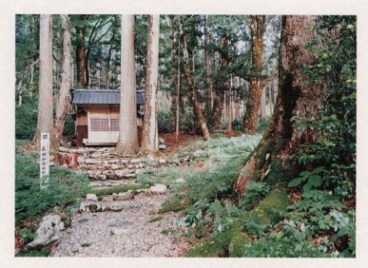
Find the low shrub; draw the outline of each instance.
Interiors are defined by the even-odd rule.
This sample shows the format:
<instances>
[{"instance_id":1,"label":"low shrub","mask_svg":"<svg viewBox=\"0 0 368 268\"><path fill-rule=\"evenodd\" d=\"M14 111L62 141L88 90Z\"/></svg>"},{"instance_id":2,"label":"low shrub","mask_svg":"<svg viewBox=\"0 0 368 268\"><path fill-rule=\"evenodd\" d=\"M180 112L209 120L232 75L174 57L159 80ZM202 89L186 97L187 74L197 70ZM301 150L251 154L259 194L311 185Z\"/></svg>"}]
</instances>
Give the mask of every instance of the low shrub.
<instances>
[{"instance_id":1,"label":"low shrub","mask_svg":"<svg viewBox=\"0 0 368 268\"><path fill-rule=\"evenodd\" d=\"M51 167L50 172L49 185L47 189L42 190L40 189L39 168L34 157L27 155L16 155L15 202L15 214L16 224L20 224L21 221L29 218L34 219L41 216L44 213L52 209L56 206L64 206L75 203L76 199L86 194L89 182L88 178L84 175L79 175L65 168L54 166Z\"/></svg>"},{"instance_id":2,"label":"low shrub","mask_svg":"<svg viewBox=\"0 0 368 268\"><path fill-rule=\"evenodd\" d=\"M16 139L32 139L36 129L37 123L37 107L32 103L34 102L38 102L34 100L30 101L31 100L27 101L25 99L25 101L21 106L16 108L15 117L15 129Z\"/></svg>"},{"instance_id":3,"label":"low shrub","mask_svg":"<svg viewBox=\"0 0 368 268\"><path fill-rule=\"evenodd\" d=\"M158 130L160 133L173 132L175 129L175 119L171 111L158 111L157 117L158 125Z\"/></svg>"}]
</instances>

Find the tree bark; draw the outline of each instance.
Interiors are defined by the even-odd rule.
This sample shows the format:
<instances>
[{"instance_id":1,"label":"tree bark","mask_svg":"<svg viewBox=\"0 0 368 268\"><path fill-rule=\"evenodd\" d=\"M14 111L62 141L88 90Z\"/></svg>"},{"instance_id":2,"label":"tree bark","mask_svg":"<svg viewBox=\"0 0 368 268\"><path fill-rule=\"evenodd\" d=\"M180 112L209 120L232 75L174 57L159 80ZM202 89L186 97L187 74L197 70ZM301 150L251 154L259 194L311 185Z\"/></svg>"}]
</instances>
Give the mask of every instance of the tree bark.
<instances>
[{"instance_id":1,"label":"tree bark","mask_svg":"<svg viewBox=\"0 0 368 268\"><path fill-rule=\"evenodd\" d=\"M85 87L88 85L87 82L87 78L86 74L87 66L86 55L87 51L85 45L85 39L86 29L85 22L88 17L88 15L79 15L81 22L82 20L82 25L75 28L78 36L76 51L77 74L77 83L78 87Z\"/></svg>"},{"instance_id":2,"label":"tree bark","mask_svg":"<svg viewBox=\"0 0 368 268\"><path fill-rule=\"evenodd\" d=\"M64 128L66 115L70 112L71 106L71 96L70 92L72 81L71 71L72 67L71 54L71 44L70 21L68 15L60 15L62 21L63 35L63 71L60 90L59 98L57 106L56 116L55 121L55 132L57 145L60 146L62 145L62 136Z\"/></svg>"},{"instance_id":3,"label":"tree bark","mask_svg":"<svg viewBox=\"0 0 368 268\"><path fill-rule=\"evenodd\" d=\"M180 42L178 42L177 69L177 74L176 97L176 102L175 121L175 141L177 144L179 140L180 130L180 97L181 93L180 86L181 81L180 58ZM180 24L180 19L179 22Z\"/></svg>"},{"instance_id":4,"label":"tree bark","mask_svg":"<svg viewBox=\"0 0 368 268\"><path fill-rule=\"evenodd\" d=\"M261 100L260 106L259 113L261 119L265 119L267 116L267 112L266 97L266 93L267 89L265 86L262 91Z\"/></svg>"},{"instance_id":5,"label":"tree bark","mask_svg":"<svg viewBox=\"0 0 368 268\"><path fill-rule=\"evenodd\" d=\"M139 149L138 138L137 121L136 88L135 60L134 49L134 15L122 15L121 30L122 34L121 38L122 42L121 49L121 90L120 113L119 139L116 148L117 153L122 154L136 154Z\"/></svg>"},{"instance_id":6,"label":"tree bark","mask_svg":"<svg viewBox=\"0 0 368 268\"><path fill-rule=\"evenodd\" d=\"M232 129L233 113L233 104L232 81L232 74L230 74L229 82L228 97L228 118L227 133L230 135L232 133Z\"/></svg>"},{"instance_id":7,"label":"tree bark","mask_svg":"<svg viewBox=\"0 0 368 268\"><path fill-rule=\"evenodd\" d=\"M171 93L172 101L172 113L174 114L175 132L175 140L177 144L179 138L179 134L180 104L180 42L178 42L178 33L175 26L174 21L174 15L168 16L169 20L170 33L171 53L170 57L171 59L171 81L172 95ZM176 49L176 44L178 47L178 52ZM177 21L180 23L180 20Z\"/></svg>"},{"instance_id":8,"label":"tree bark","mask_svg":"<svg viewBox=\"0 0 368 268\"><path fill-rule=\"evenodd\" d=\"M194 111L201 128L204 139L206 140L210 139L210 134L207 125L206 119L200 104L197 97L197 92L194 86L193 79L190 68L189 58L188 47L185 35L183 31L181 29L181 41L183 49L183 60L184 72L188 86L189 87ZM181 21L181 27L183 23Z\"/></svg>"},{"instance_id":9,"label":"tree bark","mask_svg":"<svg viewBox=\"0 0 368 268\"><path fill-rule=\"evenodd\" d=\"M157 100L158 78L159 45L160 21L160 15L150 15L148 19L147 52L147 56L146 65L147 63L145 82L145 110L143 126L142 145L141 151L145 153L153 153L158 151L158 134L156 100Z\"/></svg>"},{"instance_id":10,"label":"tree bark","mask_svg":"<svg viewBox=\"0 0 368 268\"><path fill-rule=\"evenodd\" d=\"M263 34L265 30L265 24L266 16L251 16L251 26L250 24L252 55L252 74L249 79L250 85L250 90L249 97L246 104L246 114L244 118L243 127L245 133L251 134L255 134L257 125L257 117L260 105L261 98L264 85L264 82L261 77L262 72L263 44Z\"/></svg>"},{"instance_id":11,"label":"tree bark","mask_svg":"<svg viewBox=\"0 0 368 268\"><path fill-rule=\"evenodd\" d=\"M228 37L229 36L225 35L221 37L220 43L221 49L223 52L220 58L219 68L217 71L218 74L216 84L216 88L212 91L213 95L213 107L211 113L211 130L217 130L221 129L221 120L225 104L225 99L224 94L229 88L228 83L230 82L228 69L229 65L228 50Z\"/></svg>"},{"instance_id":12,"label":"tree bark","mask_svg":"<svg viewBox=\"0 0 368 268\"><path fill-rule=\"evenodd\" d=\"M38 150L40 143L40 135L43 131L50 134L50 150L55 151L57 147L54 133L53 122L53 84L52 80L53 76L52 69L53 58L52 51L52 19L51 15L40 15L40 67L39 90L38 113L37 129L33 139L33 143Z\"/></svg>"},{"instance_id":13,"label":"tree bark","mask_svg":"<svg viewBox=\"0 0 368 268\"><path fill-rule=\"evenodd\" d=\"M204 22L204 37L205 57L205 68L206 74L207 90L206 109L210 112L213 106L213 83L211 75L212 68L211 67L211 60L209 48L211 38L210 35L211 34L209 28L210 28L207 21L207 15L205 15Z\"/></svg>"},{"instance_id":14,"label":"tree bark","mask_svg":"<svg viewBox=\"0 0 368 268\"><path fill-rule=\"evenodd\" d=\"M221 128L221 119L224 107L224 95L215 91L213 93L214 102L213 100L213 107L211 117L212 124L211 125L211 129L214 130L220 130Z\"/></svg>"},{"instance_id":15,"label":"tree bark","mask_svg":"<svg viewBox=\"0 0 368 268\"><path fill-rule=\"evenodd\" d=\"M304 46L313 36L311 26L315 18L311 16L283 16L282 26L279 83L279 93L277 97L275 108L270 127L258 146L248 159L245 165L240 172L238 179L234 187L237 192L241 194L246 191L246 183L250 180L258 180L267 181L274 184L291 178L295 175L296 167L292 167L292 163L287 159L287 155L293 152L302 144L309 144L314 142L314 134L304 130L298 130L290 118L296 115L303 117L308 115L318 117L318 111L323 99L324 87L308 84L308 78L302 73L302 65L313 63L313 58L310 52Z\"/></svg>"},{"instance_id":16,"label":"tree bark","mask_svg":"<svg viewBox=\"0 0 368 268\"><path fill-rule=\"evenodd\" d=\"M108 90L111 86L111 81L112 75L111 64L112 50L112 45L110 45L108 55L108 57L106 61L106 67L105 82L105 86ZM113 40L113 37L112 38Z\"/></svg>"}]
</instances>

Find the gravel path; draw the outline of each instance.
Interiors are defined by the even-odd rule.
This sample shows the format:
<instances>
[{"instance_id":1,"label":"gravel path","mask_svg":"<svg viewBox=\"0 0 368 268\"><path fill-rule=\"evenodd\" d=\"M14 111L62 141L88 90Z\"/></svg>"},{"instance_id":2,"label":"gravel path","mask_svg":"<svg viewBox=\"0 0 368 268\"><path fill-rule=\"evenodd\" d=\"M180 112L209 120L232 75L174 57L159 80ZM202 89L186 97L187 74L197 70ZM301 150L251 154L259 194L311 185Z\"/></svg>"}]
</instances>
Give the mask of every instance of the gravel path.
<instances>
[{"instance_id":1,"label":"gravel path","mask_svg":"<svg viewBox=\"0 0 368 268\"><path fill-rule=\"evenodd\" d=\"M178 257L183 255L190 247L189 243L183 238L186 230L181 227L173 225L173 221L178 214L172 213L158 214L158 211L168 195L161 195L139 194L134 200L126 201L126 208L119 212L103 212L95 213L87 212L74 214L72 220L72 226L61 233L61 241L53 255L57 257L71 256L80 257Z\"/></svg>"}]
</instances>

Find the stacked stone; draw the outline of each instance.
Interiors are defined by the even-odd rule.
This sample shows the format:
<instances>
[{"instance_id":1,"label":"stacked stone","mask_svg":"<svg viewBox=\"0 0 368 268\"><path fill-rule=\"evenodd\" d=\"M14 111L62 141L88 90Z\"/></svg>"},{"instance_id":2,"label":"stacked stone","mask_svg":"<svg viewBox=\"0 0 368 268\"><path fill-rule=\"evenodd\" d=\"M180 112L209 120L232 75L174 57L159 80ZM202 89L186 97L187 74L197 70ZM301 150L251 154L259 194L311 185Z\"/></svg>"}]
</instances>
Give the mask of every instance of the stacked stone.
<instances>
[{"instance_id":1,"label":"stacked stone","mask_svg":"<svg viewBox=\"0 0 368 268\"><path fill-rule=\"evenodd\" d=\"M113 153L114 148L98 148L100 149L92 148L70 149L61 147L59 150L62 154L71 154L76 155L77 168L83 173L87 174L91 180L97 181L114 180L131 179L136 177L139 173L144 171L147 168L159 168L165 166L177 166L185 163L190 160L188 156L180 156L167 158L150 156L139 158L130 158L122 157Z\"/></svg>"}]
</instances>

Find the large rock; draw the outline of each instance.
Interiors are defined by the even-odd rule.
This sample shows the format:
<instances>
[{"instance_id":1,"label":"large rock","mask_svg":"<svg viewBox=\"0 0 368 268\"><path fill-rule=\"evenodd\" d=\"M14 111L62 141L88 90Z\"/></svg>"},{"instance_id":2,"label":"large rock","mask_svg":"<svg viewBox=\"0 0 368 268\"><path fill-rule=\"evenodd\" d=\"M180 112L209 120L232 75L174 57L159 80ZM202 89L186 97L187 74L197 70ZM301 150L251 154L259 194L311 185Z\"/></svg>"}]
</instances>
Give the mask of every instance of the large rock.
<instances>
[{"instance_id":1,"label":"large rock","mask_svg":"<svg viewBox=\"0 0 368 268\"><path fill-rule=\"evenodd\" d=\"M153 194L165 194L167 191L167 186L162 184L157 184L155 185L150 187L150 192Z\"/></svg>"},{"instance_id":2,"label":"large rock","mask_svg":"<svg viewBox=\"0 0 368 268\"><path fill-rule=\"evenodd\" d=\"M168 147L164 144L161 144L158 146L159 150L166 150L167 148Z\"/></svg>"},{"instance_id":3,"label":"large rock","mask_svg":"<svg viewBox=\"0 0 368 268\"><path fill-rule=\"evenodd\" d=\"M141 163L141 159L137 158L138 159L134 159L130 160L130 163L133 164L137 164Z\"/></svg>"},{"instance_id":4,"label":"large rock","mask_svg":"<svg viewBox=\"0 0 368 268\"><path fill-rule=\"evenodd\" d=\"M117 159L111 159L113 160L108 160L108 163L111 164L119 164L119 160Z\"/></svg>"},{"instance_id":5,"label":"large rock","mask_svg":"<svg viewBox=\"0 0 368 268\"><path fill-rule=\"evenodd\" d=\"M105 175L98 175L95 177L99 180L103 181L107 179L107 176Z\"/></svg>"},{"instance_id":6,"label":"large rock","mask_svg":"<svg viewBox=\"0 0 368 268\"><path fill-rule=\"evenodd\" d=\"M88 193L86 196L86 201L98 201L96 194Z\"/></svg>"},{"instance_id":7,"label":"large rock","mask_svg":"<svg viewBox=\"0 0 368 268\"><path fill-rule=\"evenodd\" d=\"M59 242L60 238L59 236L59 232L64 229L64 224L65 223L61 222L60 216L56 215L48 215L44 217L43 217L40 225L36 232L36 238L26 246L27 249L31 249L40 247L45 246L51 243L55 242Z\"/></svg>"},{"instance_id":8,"label":"large rock","mask_svg":"<svg viewBox=\"0 0 368 268\"><path fill-rule=\"evenodd\" d=\"M94 165L98 163L98 160L97 159L93 159L89 158L85 160L85 164L89 164L89 165L93 164Z\"/></svg>"},{"instance_id":9,"label":"large rock","mask_svg":"<svg viewBox=\"0 0 368 268\"><path fill-rule=\"evenodd\" d=\"M111 167L114 171L115 170L119 169L119 165L117 164L112 164Z\"/></svg>"},{"instance_id":10,"label":"large rock","mask_svg":"<svg viewBox=\"0 0 368 268\"><path fill-rule=\"evenodd\" d=\"M102 197L101 201L104 202L113 202L113 196L111 195L107 195L109 196L102 196Z\"/></svg>"},{"instance_id":11,"label":"large rock","mask_svg":"<svg viewBox=\"0 0 368 268\"><path fill-rule=\"evenodd\" d=\"M132 174L127 174L123 176L126 178L135 178L137 175L134 173L130 173Z\"/></svg>"},{"instance_id":12,"label":"large rock","mask_svg":"<svg viewBox=\"0 0 368 268\"><path fill-rule=\"evenodd\" d=\"M114 200L119 201L129 200L134 199L134 195L132 193L128 192L120 192L122 193L114 194L114 196L113 194Z\"/></svg>"},{"instance_id":13,"label":"large rock","mask_svg":"<svg viewBox=\"0 0 368 268\"><path fill-rule=\"evenodd\" d=\"M130 231L129 229L121 228L112 228L110 232L112 236L113 235L120 235L129 233Z\"/></svg>"},{"instance_id":14,"label":"large rock","mask_svg":"<svg viewBox=\"0 0 368 268\"><path fill-rule=\"evenodd\" d=\"M81 156L80 155L77 159L77 161L79 165L84 164L86 160L85 157Z\"/></svg>"},{"instance_id":15,"label":"large rock","mask_svg":"<svg viewBox=\"0 0 368 268\"><path fill-rule=\"evenodd\" d=\"M159 161L160 164L166 164L167 163L166 159L160 158Z\"/></svg>"},{"instance_id":16,"label":"large rock","mask_svg":"<svg viewBox=\"0 0 368 268\"><path fill-rule=\"evenodd\" d=\"M128 169L124 169L126 170L116 170L115 173L117 177L124 177L126 175L131 173L132 171Z\"/></svg>"},{"instance_id":17,"label":"large rock","mask_svg":"<svg viewBox=\"0 0 368 268\"><path fill-rule=\"evenodd\" d=\"M79 212L89 212L87 211L94 212L102 212L106 210L106 206L101 205L101 203L92 201L84 201L86 202L81 202L79 209Z\"/></svg>"}]
</instances>

